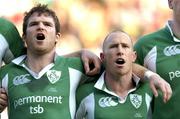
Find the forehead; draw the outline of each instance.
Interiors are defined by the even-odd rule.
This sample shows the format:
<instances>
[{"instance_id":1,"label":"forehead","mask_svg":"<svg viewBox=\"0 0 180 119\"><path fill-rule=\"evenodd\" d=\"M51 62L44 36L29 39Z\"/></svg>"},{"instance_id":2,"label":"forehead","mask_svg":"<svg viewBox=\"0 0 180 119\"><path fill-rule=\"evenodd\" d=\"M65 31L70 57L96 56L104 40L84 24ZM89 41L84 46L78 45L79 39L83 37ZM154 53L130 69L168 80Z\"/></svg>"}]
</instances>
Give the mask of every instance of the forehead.
<instances>
[{"instance_id":1,"label":"forehead","mask_svg":"<svg viewBox=\"0 0 180 119\"><path fill-rule=\"evenodd\" d=\"M131 45L132 43L131 39L126 33L120 32L113 32L115 33L111 33L107 39L105 43L108 44L113 44L116 43L114 44L119 43L123 43Z\"/></svg>"},{"instance_id":2,"label":"forehead","mask_svg":"<svg viewBox=\"0 0 180 119\"><path fill-rule=\"evenodd\" d=\"M40 21L46 21L54 23L54 21L52 17L53 16L48 15L50 14L44 13L34 13L30 16L29 21L29 22Z\"/></svg>"}]
</instances>

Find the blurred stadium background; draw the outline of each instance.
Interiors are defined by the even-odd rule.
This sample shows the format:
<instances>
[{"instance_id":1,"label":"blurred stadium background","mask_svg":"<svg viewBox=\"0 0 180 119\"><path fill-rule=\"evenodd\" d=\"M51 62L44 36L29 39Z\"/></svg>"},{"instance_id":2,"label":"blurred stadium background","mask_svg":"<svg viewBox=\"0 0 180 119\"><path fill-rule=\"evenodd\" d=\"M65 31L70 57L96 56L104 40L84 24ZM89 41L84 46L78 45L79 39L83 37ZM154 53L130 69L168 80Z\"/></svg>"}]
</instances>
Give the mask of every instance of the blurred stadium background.
<instances>
[{"instance_id":1,"label":"blurred stadium background","mask_svg":"<svg viewBox=\"0 0 180 119\"><path fill-rule=\"evenodd\" d=\"M35 4L40 3L46 4L56 12L59 18L61 26L61 32L62 36L59 43L57 45L57 50L59 54L64 54L79 50L82 48L86 48L92 51L98 55L101 50L101 44L107 33L114 29L118 28L122 29L131 35L131 36L135 44L137 39L141 36L154 31L164 26L167 20L171 18L171 11L168 7L168 0L0 0L0 15L8 19L14 23L17 27L21 35L22 33L22 22L23 16L25 11L27 11L35 5ZM7 119L4 113L1 119Z\"/></svg>"}]
</instances>

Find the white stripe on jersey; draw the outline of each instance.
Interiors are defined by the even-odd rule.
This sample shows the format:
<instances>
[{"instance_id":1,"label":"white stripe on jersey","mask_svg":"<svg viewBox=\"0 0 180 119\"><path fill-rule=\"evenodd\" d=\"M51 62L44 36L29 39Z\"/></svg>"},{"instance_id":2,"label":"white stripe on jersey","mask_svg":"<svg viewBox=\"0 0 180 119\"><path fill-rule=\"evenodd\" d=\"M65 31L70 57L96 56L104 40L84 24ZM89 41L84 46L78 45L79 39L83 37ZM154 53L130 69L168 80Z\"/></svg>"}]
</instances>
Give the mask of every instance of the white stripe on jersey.
<instances>
[{"instance_id":1,"label":"white stripe on jersey","mask_svg":"<svg viewBox=\"0 0 180 119\"><path fill-rule=\"evenodd\" d=\"M7 94L8 92L8 74L6 74L4 78L2 80L2 86L6 91Z\"/></svg>"},{"instance_id":2,"label":"white stripe on jersey","mask_svg":"<svg viewBox=\"0 0 180 119\"><path fill-rule=\"evenodd\" d=\"M85 119L82 117L85 117L87 119L94 119L95 106L94 93L89 94L86 98L85 98L82 100L80 105L79 106L78 111L77 109L76 119Z\"/></svg>"},{"instance_id":3,"label":"white stripe on jersey","mask_svg":"<svg viewBox=\"0 0 180 119\"><path fill-rule=\"evenodd\" d=\"M9 47L9 45L5 38L1 33L0 36L0 53L1 51L0 56L0 68L2 64L2 60L6 63L10 63L11 61L14 57L14 56L10 50Z\"/></svg>"},{"instance_id":4,"label":"white stripe on jersey","mask_svg":"<svg viewBox=\"0 0 180 119\"><path fill-rule=\"evenodd\" d=\"M151 70L152 71L156 72L156 67L157 53L157 47L156 46L152 48L148 53L144 59L144 66Z\"/></svg>"},{"instance_id":5,"label":"white stripe on jersey","mask_svg":"<svg viewBox=\"0 0 180 119\"><path fill-rule=\"evenodd\" d=\"M150 106L151 100L152 102L152 98L147 92L145 95L145 100L147 107L148 117L147 115L148 119L152 119L152 111Z\"/></svg>"},{"instance_id":6,"label":"white stripe on jersey","mask_svg":"<svg viewBox=\"0 0 180 119\"><path fill-rule=\"evenodd\" d=\"M70 84L70 91L69 104L70 108L69 106L71 117L73 119L74 119L76 110L76 96L75 95L77 87L81 79L82 73L79 71L72 68L68 68L69 70Z\"/></svg>"}]
</instances>

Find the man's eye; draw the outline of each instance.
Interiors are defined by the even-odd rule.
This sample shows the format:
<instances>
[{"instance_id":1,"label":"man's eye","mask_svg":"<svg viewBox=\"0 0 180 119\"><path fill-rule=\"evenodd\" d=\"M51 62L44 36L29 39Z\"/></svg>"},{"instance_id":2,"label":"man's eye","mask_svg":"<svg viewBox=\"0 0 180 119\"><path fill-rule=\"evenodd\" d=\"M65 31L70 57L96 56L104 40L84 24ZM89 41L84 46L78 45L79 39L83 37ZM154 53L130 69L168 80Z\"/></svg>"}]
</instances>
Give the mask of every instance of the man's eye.
<instances>
[{"instance_id":1,"label":"man's eye","mask_svg":"<svg viewBox=\"0 0 180 119\"><path fill-rule=\"evenodd\" d=\"M49 23L44 23L45 26L53 26Z\"/></svg>"},{"instance_id":2,"label":"man's eye","mask_svg":"<svg viewBox=\"0 0 180 119\"><path fill-rule=\"evenodd\" d=\"M29 26L33 26L37 25L37 23L30 23Z\"/></svg>"},{"instance_id":3,"label":"man's eye","mask_svg":"<svg viewBox=\"0 0 180 119\"><path fill-rule=\"evenodd\" d=\"M114 48L118 47L118 45L111 45L110 48Z\"/></svg>"},{"instance_id":4,"label":"man's eye","mask_svg":"<svg viewBox=\"0 0 180 119\"><path fill-rule=\"evenodd\" d=\"M128 45L122 45L122 47L126 48L130 48L129 47Z\"/></svg>"}]
</instances>

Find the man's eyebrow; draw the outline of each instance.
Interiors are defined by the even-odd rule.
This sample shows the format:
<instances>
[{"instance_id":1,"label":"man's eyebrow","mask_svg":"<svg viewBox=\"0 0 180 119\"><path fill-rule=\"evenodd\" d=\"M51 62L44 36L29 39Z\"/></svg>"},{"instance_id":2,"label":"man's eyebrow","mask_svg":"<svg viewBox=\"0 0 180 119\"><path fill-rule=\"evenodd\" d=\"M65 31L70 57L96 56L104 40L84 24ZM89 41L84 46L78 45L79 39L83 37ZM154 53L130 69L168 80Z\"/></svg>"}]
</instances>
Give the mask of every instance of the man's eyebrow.
<instances>
[{"instance_id":1,"label":"man's eyebrow","mask_svg":"<svg viewBox=\"0 0 180 119\"><path fill-rule=\"evenodd\" d=\"M120 44L116 43L113 43L109 44L109 47L118 46Z\"/></svg>"}]
</instances>

